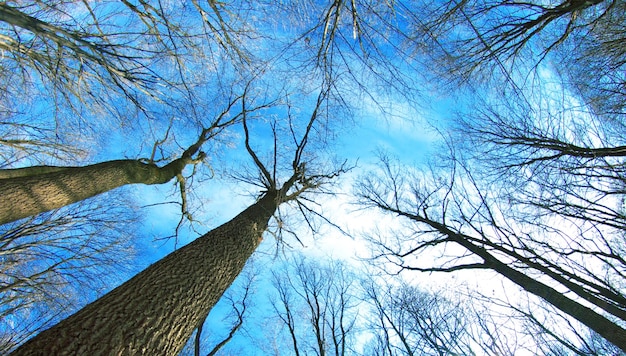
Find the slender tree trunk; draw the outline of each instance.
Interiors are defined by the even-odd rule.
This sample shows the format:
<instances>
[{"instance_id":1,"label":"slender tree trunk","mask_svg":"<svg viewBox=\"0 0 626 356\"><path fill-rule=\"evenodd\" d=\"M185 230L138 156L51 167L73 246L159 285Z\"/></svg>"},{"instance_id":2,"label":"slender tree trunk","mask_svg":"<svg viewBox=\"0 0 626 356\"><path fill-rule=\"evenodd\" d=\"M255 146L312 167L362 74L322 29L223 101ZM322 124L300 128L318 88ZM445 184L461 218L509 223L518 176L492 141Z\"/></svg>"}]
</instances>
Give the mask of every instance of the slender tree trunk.
<instances>
[{"instance_id":1,"label":"slender tree trunk","mask_svg":"<svg viewBox=\"0 0 626 356\"><path fill-rule=\"evenodd\" d=\"M170 254L120 286L50 329L41 333L16 350L15 355L177 355L202 319L216 303L240 272L260 242L269 220L277 208L276 191L269 191L257 202L228 222L213 230L186 246Z\"/></svg>"},{"instance_id":2,"label":"slender tree trunk","mask_svg":"<svg viewBox=\"0 0 626 356\"><path fill-rule=\"evenodd\" d=\"M560 292L551 287L520 272L499 260L492 255L485 249L471 242L462 235L454 232L446 228L440 224L436 224L438 229L442 232L446 234L453 240L484 260L486 266L508 279L522 288L526 291L541 298L585 325L621 349L626 351L626 330L607 318L591 309L569 298Z\"/></svg>"},{"instance_id":3,"label":"slender tree trunk","mask_svg":"<svg viewBox=\"0 0 626 356\"><path fill-rule=\"evenodd\" d=\"M287 324L290 336L291 336L292 343L295 355L300 356L299 349L297 341L293 319L293 317L286 301L285 302L286 313L287 319Z\"/></svg>"},{"instance_id":4,"label":"slender tree trunk","mask_svg":"<svg viewBox=\"0 0 626 356\"><path fill-rule=\"evenodd\" d=\"M199 324L197 328L194 343L194 356L200 356L201 337L204 323L205 323L206 319L208 316L208 314L204 316L204 317Z\"/></svg>"},{"instance_id":5,"label":"slender tree trunk","mask_svg":"<svg viewBox=\"0 0 626 356\"><path fill-rule=\"evenodd\" d=\"M13 178L0 179L0 225L77 202L127 184L139 183L146 184L161 184L169 181L182 171L185 166L191 162L191 158L180 158L163 167L144 163L137 160L115 160L82 167L36 167L13 170L6 170L4 175L9 177L14 170Z\"/></svg>"},{"instance_id":6,"label":"slender tree trunk","mask_svg":"<svg viewBox=\"0 0 626 356\"><path fill-rule=\"evenodd\" d=\"M624 351L626 351L626 329L590 308L583 305L571 299L562 293L536 279L532 278L501 261L494 256L486 249L472 242L470 237L457 233L445 225L429 219L426 217L408 213L396 209L380 206L385 210L392 211L415 221L426 224L433 228L453 241L464 247L469 251L484 260L484 267L493 270L522 288L526 291L539 297L580 322L598 334Z\"/></svg>"}]
</instances>

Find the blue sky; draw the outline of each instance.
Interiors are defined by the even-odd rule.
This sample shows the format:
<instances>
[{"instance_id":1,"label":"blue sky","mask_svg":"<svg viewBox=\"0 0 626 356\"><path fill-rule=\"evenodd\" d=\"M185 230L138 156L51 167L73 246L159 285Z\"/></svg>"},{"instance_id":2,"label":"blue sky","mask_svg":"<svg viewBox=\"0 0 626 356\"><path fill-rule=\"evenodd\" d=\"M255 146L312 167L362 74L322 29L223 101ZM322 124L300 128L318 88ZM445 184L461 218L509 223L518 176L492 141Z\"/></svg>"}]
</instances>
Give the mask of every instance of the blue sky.
<instances>
[{"instance_id":1,"label":"blue sky","mask_svg":"<svg viewBox=\"0 0 626 356\"><path fill-rule=\"evenodd\" d=\"M107 107L69 100L79 108L74 112L46 95L50 88L37 82L31 90L39 94L37 104L24 101L42 122L78 130L61 130L57 133L89 152L86 156L51 160L50 164L77 165L113 159L150 157L154 142L166 138L155 155L160 165L175 158L196 139L200 129L218 115L232 97L242 92L245 78L252 72L256 77L250 92L250 106L278 99L275 106L260 112L250 121L252 146L266 164L271 163L273 137L270 128L273 122L281 131L278 147L283 168L289 168L293 145L288 134L287 118L290 114L300 126L307 122L318 92L332 72L337 82L328 109L329 130L318 125L320 137L333 137L317 154L322 165L332 159L345 160L356 168L337 179L332 189L335 196L317 196L318 210L354 236L348 237L331 227L322 225L318 234L313 237L303 224L293 226L304 244L289 239L290 248L314 259L339 258L359 267L358 258L369 257L369 247L362 237L376 229L403 228L398 220L371 210L361 210L352 195L355 181L379 167L378 155L382 152L408 167L423 171L445 147L441 133L448 133L455 111L463 112L475 98L474 88L447 88L432 82L438 74L433 66L423 66L421 55L411 52L421 44L389 31L389 26L405 27L408 18L366 16L354 18L347 2L335 39L337 47L331 47L332 71L322 65L331 62L310 61L312 55L322 54L309 44L328 38L327 27L315 22L324 17L325 3L313 1L290 8L290 1L266 9L264 3L231 6L227 19L236 30L256 25L264 36L235 35L232 40L259 58L269 60L261 67L231 65L241 59L224 55L216 36L198 36L198 47L215 56L189 56L177 64L163 53L158 53L150 64L167 79L184 75L186 88L193 87L196 106L186 105L186 95L159 83L159 98L141 94L143 112L118 95L112 93ZM137 254L132 269L137 272L169 253L228 220L253 203L260 189L232 178L247 169L254 173L252 162L244 147L241 124L229 128L216 140L207 142L203 148L209 155L188 184L188 199L194 219L192 223L184 221L177 238L163 239L174 234L181 217L179 192L175 181L156 186L137 185L120 188L121 193L132 200L131 208L142 216L135 241ZM488 273L461 272L450 275L403 274L405 278L428 288L466 286L506 298L515 295L510 286ZM267 273L281 261L273 257L276 241L268 234L254 260L261 273L257 287L261 296L268 288ZM538 78L530 76L518 79L546 107L552 109L552 97L529 83ZM187 3L188 16L181 20L181 28L200 29L200 18ZM369 61L361 49L372 50L376 42L387 62ZM222 303L212 312L211 323L219 325L228 307ZM579 104L559 83L541 88L559 92L572 104ZM545 61L539 68L540 79L552 79L551 62ZM227 347L232 350L251 347L241 335ZM372 25L371 37L358 38L359 25ZM178 3L159 2L167 10L175 10ZM459 27L446 35L468 35ZM261 298L257 307L267 312L267 301ZM138 21L127 24L130 30L142 29ZM485 89L486 97L498 92L500 87ZM83 20L89 17L89 11L77 11ZM241 106L234 105L229 114L234 116ZM140 37L131 43L146 45ZM111 8L105 7L100 14L108 15ZM290 174L288 169L277 174L281 177ZM435 256L421 256L426 260L436 260ZM192 168L188 167L184 173L191 176ZM27 159L20 164L31 164L33 160ZM27 106L21 114L28 118ZM404 85L411 90L398 92ZM311 32L301 33L315 25Z\"/></svg>"},{"instance_id":2,"label":"blue sky","mask_svg":"<svg viewBox=\"0 0 626 356\"><path fill-rule=\"evenodd\" d=\"M302 231L303 247L294 238L287 241L292 247L286 249L288 253L300 252L315 259L331 258L344 260L351 265L359 266L358 258L370 257L366 242L361 240L359 235L384 224L394 225L394 220L372 211L363 211L356 204L351 194L354 182L360 176L378 164L378 154L384 151L407 163L426 164L429 155L436 150L440 139L439 135L429 123L441 119L442 114L436 111L416 110L400 99L396 102L386 97L388 112L382 113L377 106L365 103L356 109L355 124L346 126L347 133L340 134L333 146L336 155L356 165L353 170L339 178L334 189L336 196L320 196L321 211L334 222L354 235L350 237L329 226L322 226L319 234L312 236L303 225L296 228ZM155 186L138 185L125 188L135 199L143 215L142 228L137 266L147 266L174 250L175 244L179 248L197 237L197 233L189 230L186 223L178 239L158 240L153 239L171 235L180 218L179 206L175 204L163 204L164 201L179 201L177 194L173 189L175 182ZM256 188L220 175L219 171L215 177L195 186L198 201L190 201L200 209L193 217L198 221L192 225L198 233L203 233L229 220L254 201L250 194ZM254 313L267 316L271 309L265 294L271 291L268 281L270 269L281 263L282 258L275 259L276 240L268 234L254 259L254 264L262 273L256 285L258 296L250 318L243 327L249 331L261 322ZM232 169L233 165L227 157L236 157L235 162L250 160L245 151L242 135L234 135L235 141L220 159L225 162L218 162ZM216 338L210 333L218 330L225 313L230 313L230 306L224 299L212 312L207 322L214 327L205 327L204 334ZM243 347L250 356L254 347L243 331L224 350L234 350ZM252 147L264 147L259 143L271 140L271 132L266 132L268 136L252 138L251 143ZM264 352L257 350L259 356Z\"/></svg>"}]
</instances>

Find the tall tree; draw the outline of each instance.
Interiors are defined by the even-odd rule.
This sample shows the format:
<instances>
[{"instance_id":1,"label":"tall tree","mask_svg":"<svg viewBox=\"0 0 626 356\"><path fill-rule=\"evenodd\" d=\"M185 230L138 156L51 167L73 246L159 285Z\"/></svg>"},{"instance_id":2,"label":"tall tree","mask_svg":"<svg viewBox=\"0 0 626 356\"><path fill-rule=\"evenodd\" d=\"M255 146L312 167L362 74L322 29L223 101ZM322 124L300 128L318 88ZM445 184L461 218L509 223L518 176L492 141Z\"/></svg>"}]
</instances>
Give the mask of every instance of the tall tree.
<instances>
[{"instance_id":1,"label":"tall tree","mask_svg":"<svg viewBox=\"0 0 626 356\"><path fill-rule=\"evenodd\" d=\"M150 159L124 160L114 160L81 167L36 166L13 169L0 170L0 190L4 193L0 201L0 224L6 223L47 211L80 201L128 184L162 184L177 178L184 185L183 170L189 165L194 165L203 161L205 154L201 149L205 143L233 124L238 123L242 116L241 112L234 115L230 112L243 97L238 95L230 101L225 109L206 127L202 129L196 141L186 149L179 157L160 167L154 163L154 156L158 145L164 140L155 143ZM258 107L246 109L252 112L268 105L264 103Z\"/></svg>"},{"instance_id":2,"label":"tall tree","mask_svg":"<svg viewBox=\"0 0 626 356\"><path fill-rule=\"evenodd\" d=\"M275 313L287 329L291 343L291 351L295 355L307 355L311 350L317 355L331 355L342 356L354 352L354 345L353 340L356 334L357 308L359 304L357 297L358 289L355 276L351 274L349 268L340 261L332 261L328 263L321 263L307 259L303 256L297 254L293 260L287 261L284 268L280 268L280 272L273 272L271 282L277 298L272 302Z\"/></svg>"},{"instance_id":3,"label":"tall tree","mask_svg":"<svg viewBox=\"0 0 626 356\"><path fill-rule=\"evenodd\" d=\"M285 193L274 190L263 195L257 202L231 220L164 258L125 283L53 327L41 333L16 350L15 355L25 355L43 352L50 354L98 353L104 351L117 354L156 353L176 354L184 345L197 325L230 285L260 241L269 220L278 206L275 200Z\"/></svg>"},{"instance_id":4,"label":"tall tree","mask_svg":"<svg viewBox=\"0 0 626 356\"><path fill-rule=\"evenodd\" d=\"M303 154L327 91L322 89L312 114L300 138L295 141L296 146L291 164L291 175L281 186L277 180L276 165L270 170L264 165L250 145L246 113L246 96L242 98L243 125L245 136L245 146L260 173L264 190L255 203L229 221L162 259L128 281L53 327L41 333L16 350L13 354L35 354L41 352L61 354L92 353L105 352L123 354L146 353L153 354L157 353L176 354L184 345L196 327L241 271L244 265L261 241L270 219L282 203L294 201L308 191L319 187L322 183L338 174L343 168L327 174L313 174L311 168L306 167Z\"/></svg>"},{"instance_id":5,"label":"tall tree","mask_svg":"<svg viewBox=\"0 0 626 356\"><path fill-rule=\"evenodd\" d=\"M364 203L412 221L415 238L398 238L398 244L387 242L383 239L376 243L380 248L380 257L385 257L403 269L422 271L452 272L460 270L485 270L494 271L531 294L543 299L564 313L577 320L619 347L625 349L626 331L616 320L625 320L626 303L623 295L615 284L622 278L619 273L623 259L619 250L605 250L602 244L612 245L609 240L601 235L593 238L583 229L578 234L567 231L568 210L563 212L563 227L544 225L533 219L528 220L528 213L523 211L517 218L502 207L512 200L494 194L503 188L479 189L473 176L464 166L454 167L449 177L436 177L430 186L416 176L407 176L385 161L385 180L371 179L365 182L360 193ZM462 247L465 252L441 261L439 266L422 266L411 258L422 251L453 244ZM594 258L609 269L604 272L588 264L582 265L579 256L589 259ZM583 216L582 221L595 227L594 233L606 230L604 222L596 222ZM559 213L551 210L549 204L547 214L551 217ZM544 234L552 238L549 243L543 238ZM570 294L560 292L564 287ZM607 221L606 225L616 225Z\"/></svg>"}]
</instances>

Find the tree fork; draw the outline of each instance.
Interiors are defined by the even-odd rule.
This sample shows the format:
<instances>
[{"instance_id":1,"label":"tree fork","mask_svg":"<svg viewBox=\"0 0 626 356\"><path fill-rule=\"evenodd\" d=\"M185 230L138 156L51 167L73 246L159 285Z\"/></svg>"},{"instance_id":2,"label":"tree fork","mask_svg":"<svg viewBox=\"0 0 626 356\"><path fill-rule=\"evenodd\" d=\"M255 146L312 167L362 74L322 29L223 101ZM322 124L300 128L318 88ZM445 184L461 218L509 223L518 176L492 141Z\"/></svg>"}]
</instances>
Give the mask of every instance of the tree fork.
<instances>
[{"instance_id":1,"label":"tree fork","mask_svg":"<svg viewBox=\"0 0 626 356\"><path fill-rule=\"evenodd\" d=\"M260 242L269 220L277 208L280 191L270 190L257 202L226 223L214 229L182 248L170 254L123 284L53 327L41 333L14 351L13 355L135 355L140 354L155 355L159 354L176 355L182 348L204 316L209 312L240 272Z\"/></svg>"}]
</instances>

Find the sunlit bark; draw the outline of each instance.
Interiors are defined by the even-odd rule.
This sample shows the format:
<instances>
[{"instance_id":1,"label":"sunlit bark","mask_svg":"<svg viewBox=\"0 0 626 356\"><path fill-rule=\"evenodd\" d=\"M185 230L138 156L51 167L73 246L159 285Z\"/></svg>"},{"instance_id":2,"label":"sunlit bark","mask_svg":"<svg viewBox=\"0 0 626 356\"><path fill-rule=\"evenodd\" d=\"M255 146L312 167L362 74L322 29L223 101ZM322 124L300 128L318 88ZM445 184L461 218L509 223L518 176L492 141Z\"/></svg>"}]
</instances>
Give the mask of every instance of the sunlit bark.
<instances>
[{"instance_id":1,"label":"sunlit bark","mask_svg":"<svg viewBox=\"0 0 626 356\"><path fill-rule=\"evenodd\" d=\"M161 184L169 181L178 175L187 164L192 162L192 158L182 158L162 167L135 160L121 160L109 161L83 167L48 167L37 171L52 171L48 173L20 176L14 178L0 179L0 190L3 194L0 199L0 224L6 223L64 206L108 191L127 184Z\"/></svg>"},{"instance_id":2,"label":"sunlit bark","mask_svg":"<svg viewBox=\"0 0 626 356\"><path fill-rule=\"evenodd\" d=\"M269 219L277 208L277 191L266 193L261 199L231 220L157 262L130 280L47 331L43 332L15 351L13 355L65 355L88 354L92 355L107 354L132 355L141 354L161 354L176 355L184 345L202 319L215 304L241 271L245 263L259 244Z\"/></svg>"}]
</instances>

